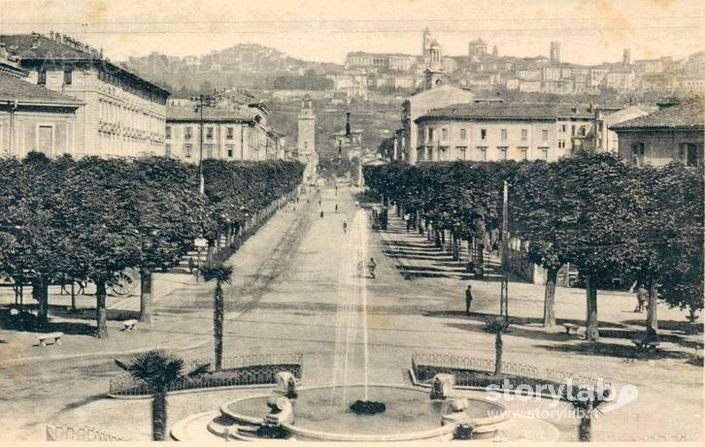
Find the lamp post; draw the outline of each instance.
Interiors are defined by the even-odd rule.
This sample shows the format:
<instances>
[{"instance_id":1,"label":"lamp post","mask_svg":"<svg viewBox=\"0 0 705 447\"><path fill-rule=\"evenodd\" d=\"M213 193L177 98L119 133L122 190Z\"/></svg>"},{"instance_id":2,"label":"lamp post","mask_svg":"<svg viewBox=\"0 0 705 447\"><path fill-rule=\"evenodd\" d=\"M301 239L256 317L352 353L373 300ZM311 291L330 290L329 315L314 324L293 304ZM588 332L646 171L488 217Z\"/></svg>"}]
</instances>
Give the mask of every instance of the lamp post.
<instances>
[{"instance_id":1,"label":"lamp post","mask_svg":"<svg viewBox=\"0 0 705 447\"><path fill-rule=\"evenodd\" d=\"M214 107L221 96L214 94L207 95L201 94L197 96L193 96L191 100L194 104L194 111L199 114L199 167L198 165L199 173L199 192L202 196L205 192L205 186L203 170L203 151L204 135L203 137L204 126L203 111L204 107Z\"/></svg>"}]
</instances>

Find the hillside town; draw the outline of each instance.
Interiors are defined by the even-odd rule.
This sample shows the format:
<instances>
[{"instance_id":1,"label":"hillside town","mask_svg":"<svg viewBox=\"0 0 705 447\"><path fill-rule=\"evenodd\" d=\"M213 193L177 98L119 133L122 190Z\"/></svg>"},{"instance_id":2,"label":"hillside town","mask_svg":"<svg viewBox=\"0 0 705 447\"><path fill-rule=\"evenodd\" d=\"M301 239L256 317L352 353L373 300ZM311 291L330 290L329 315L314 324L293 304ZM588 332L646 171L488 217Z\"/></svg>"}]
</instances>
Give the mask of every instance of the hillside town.
<instances>
[{"instance_id":1,"label":"hillside town","mask_svg":"<svg viewBox=\"0 0 705 447\"><path fill-rule=\"evenodd\" d=\"M95 14L111 26L153 26L155 31L131 31L144 43L138 53L124 33L115 37L122 61L90 42L110 42L101 24L80 22L81 34L62 22L50 23L58 30L22 31L35 21L11 23L0 30L0 365L4 407L1 441L178 441L195 443L252 441L287 442L635 442L704 440L703 397L705 50L637 59L620 43L621 60L579 65L554 34L535 34L535 55L511 55L479 29L458 34L465 54L448 54L453 32L433 32L441 20L408 19L419 52L361 52L362 41L382 42L392 24L367 11L370 21L357 23L338 62L306 59L238 36L227 48L202 47L200 53L168 55L160 26L176 27L185 47L190 35L216 36L227 32L192 31L182 19L160 22L121 21L116 2ZM193 21L199 26L236 26L243 34L274 8L261 4L254 19ZM303 34L289 30L294 47L317 21L303 21ZM286 18L265 23L286 28L297 20ZM586 37L585 50L600 46Z\"/></svg>"}]
</instances>

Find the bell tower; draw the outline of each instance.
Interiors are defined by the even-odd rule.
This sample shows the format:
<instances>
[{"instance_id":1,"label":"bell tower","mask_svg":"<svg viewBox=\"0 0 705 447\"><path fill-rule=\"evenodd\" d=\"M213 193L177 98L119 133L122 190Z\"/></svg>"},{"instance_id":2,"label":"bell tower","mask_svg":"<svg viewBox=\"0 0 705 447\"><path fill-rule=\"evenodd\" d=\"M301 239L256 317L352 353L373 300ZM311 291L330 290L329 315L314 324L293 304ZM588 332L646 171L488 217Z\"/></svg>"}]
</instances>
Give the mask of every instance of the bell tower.
<instances>
[{"instance_id":1,"label":"bell tower","mask_svg":"<svg viewBox=\"0 0 705 447\"><path fill-rule=\"evenodd\" d=\"M298 128L297 143L298 159L306 165L304 173L304 180L308 182L316 181L318 157L315 145L315 127L316 117L312 108L312 102L309 97L305 97L302 101L302 105L298 115Z\"/></svg>"}]
</instances>

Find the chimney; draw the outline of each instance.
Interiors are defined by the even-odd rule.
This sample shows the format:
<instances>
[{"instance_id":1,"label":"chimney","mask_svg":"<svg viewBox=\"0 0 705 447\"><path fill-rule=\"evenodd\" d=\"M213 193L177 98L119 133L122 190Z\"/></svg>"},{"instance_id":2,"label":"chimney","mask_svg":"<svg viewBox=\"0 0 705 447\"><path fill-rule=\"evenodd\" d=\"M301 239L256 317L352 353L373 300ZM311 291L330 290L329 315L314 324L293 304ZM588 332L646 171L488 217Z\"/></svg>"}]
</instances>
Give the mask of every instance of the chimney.
<instances>
[{"instance_id":1,"label":"chimney","mask_svg":"<svg viewBox=\"0 0 705 447\"><path fill-rule=\"evenodd\" d=\"M346 112L346 116L345 135L347 137L351 137L352 132L351 131L351 125L350 120L351 112L347 111L349 112Z\"/></svg>"}]
</instances>

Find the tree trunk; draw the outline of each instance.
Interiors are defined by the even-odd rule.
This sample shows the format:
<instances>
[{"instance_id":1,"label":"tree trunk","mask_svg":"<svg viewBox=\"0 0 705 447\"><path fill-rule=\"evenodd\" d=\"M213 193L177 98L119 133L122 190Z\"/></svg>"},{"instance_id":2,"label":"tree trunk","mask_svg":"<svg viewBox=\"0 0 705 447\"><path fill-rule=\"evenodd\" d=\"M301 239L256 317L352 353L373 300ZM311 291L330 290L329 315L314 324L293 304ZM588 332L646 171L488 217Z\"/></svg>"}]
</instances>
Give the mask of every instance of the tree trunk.
<instances>
[{"instance_id":1,"label":"tree trunk","mask_svg":"<svg viewBox=\"0 0 705 447\"><path fill-rule=\"evenodd\" d=\"M224 306L224 298L222 289L222 285L218 282L215 289L214 298L214 319L213 324L214 346L215 371L222 371L223 340Z\"/></svg>"},{"instance_id":2,"label":"tree trunk","mask_svg":"<svg viewBox=\"0 0 705 447\"><path fill-rule=\"evenodd\" d=\"M153 441L164 441L166 432L167 422L167 409L166 390L154 394L152 401L152 437Z\"/></svg>"},{"instance_id":3,"label":"tree trunk","mask_svg":"<svg viewBox=\"0 0 705 447\"><path fill-rule=\"evenodd\" d=\"M657 282L654 280L652 280L649 285L649 293L647 309L647 316L646 325L647 329L652 329L654 332L658 332L658 314L657 309L658 299Z\"/></svg>"},{"instance_id":4,"label":"tree trunk","mask_svg":"<svg viewBox=\"0 0 705 447\"><path fill-rule=\"evenodd\" d=\"M580 411L584 411L584 413L579 415L580 419L578 431L579 441L584 442L591 442L591 433L592 429L591 424L592 409L590 404L588 404L588 407Z\"/></svg>"},{"instance_id":5,"label":"tree trunk","mask_svg":"<svg viewBox=\"0 0 705 447\"><path fill-rule=\"evenodd\" d=\"M106 288L105 281L101 280L96 281L96 338L108 338L107 320L106 297Z\"/></svg>"},{"instance_id":6,"label":"tree trunk","mask_svg":"<svg viewBox=\"0 0 705 447\"><path fill-rule=\"evenodd\" d=\"M37 326L40 328L46 327L48 320L48 281L42 276L38 276L33 281L33 287L32 292L34 297L38 302Z\"/></svg>"},{"instance_id":7,"label":"tree trunk","mask_svg":"<svg viewBox=\"0 0 705 447\"><path fill-rule=\"evenodd\" d=\"M586 340L591 341L598 341L599 337L597 303L597 290L593 282L589 276L586 276L586 296L587 306L586 329Z\"/></svg>"},{"instance_id":8,"label":"tree trunk","mask_svg":"<svg viewBox=\"0 0 705 447\"><path fill-rule=\"evenodd\" d=\"M495 376L500 376L502 373L502 367L503 347L503 343L501 331L497 331L495 339L495 373L494 371Z\"/></svg>"},{"instance_id":9,"label":"tree trunk","mask_svg":"<svg viewBox=\"0 0 705 447\"><path fill-rule=\"evenodd\" d=\"M545 288L545 294L543 322L543 326L547 328L553 327L556 323L555 310L555 294L558 269L554 268L549 268L547 271L547 278Z\"/></svg>"},{"instance_id":10,"label":"tree trunk","mask_svg":"<svg viewBox=\"0 0 705 447\"><path fill-rule=\"evenodd\" d=\"M148 268L145 267L140 270L141 285L140 294L140 312L139 321L152 326L152 271Z\"/></svg>"}]
</instances>

